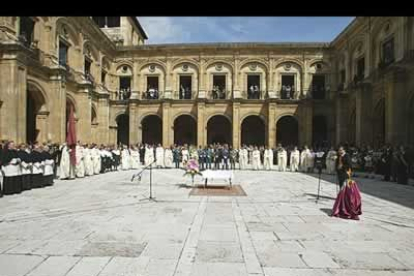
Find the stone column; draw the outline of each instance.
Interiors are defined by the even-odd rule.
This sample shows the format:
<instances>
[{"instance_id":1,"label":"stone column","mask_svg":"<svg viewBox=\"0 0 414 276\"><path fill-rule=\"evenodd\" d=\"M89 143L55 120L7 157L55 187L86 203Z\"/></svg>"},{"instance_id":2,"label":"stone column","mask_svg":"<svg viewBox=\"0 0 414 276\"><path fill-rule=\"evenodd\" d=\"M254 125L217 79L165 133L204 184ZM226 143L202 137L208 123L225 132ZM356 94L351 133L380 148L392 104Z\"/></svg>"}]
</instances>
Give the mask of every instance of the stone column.
<instances>
[{"instance_id":1,"label":"stone column","mask_svg":"<svg viewBox=\"0 0 414 276\"><path fill-rule=\"evenodd\" d=\"M301 106L298 107L302 110L301 115L299 119L299 144L302 145L306 144L310 146L312 142L312 129L313 109L312 102L308 100L302 102Z\"/></svg>"},{"instance_id":2,"label":"stone column","mask_svg":"<svg viewBox=\"0 0 414 276\"><path fill-rule=\"evenodd\" d=\"M164 98L167 99L171 99L173 96L173 77L171 60L169 59L167 59L166 66L166 72L165 81L166 81L164 94Z\"/></svg>"},{"instance_id":3,"label":"stone column","mask_svg":"<svg viewBox=\"0 0 414 276\"><path fill-rule=\"evenodd\" d=\"M240 74L239 67L240 61L238 55L238 53L235 57L234 64L233 81L234 79L233 92L233 99L242 98L242 96L240 84Z\"/></svg>"},{"instance_id":4,"label":"stone column","mask_svg":"<svg viewBox=\"0 0 414 276\"><path fill-rule=\"evenodd\" d=\"M336 132L335 139L336 143L342 143L348 140L348 131L347 126L349 119L349 113L348 113L346 108L349 104L349 100L346 96L342 95L338 95L335 102L335 128Z\"/></svg>"},{"instance_id":5,"label":"stone column","mask_svg":"<svg viewBox=\"0 0 414 276\"><path fill-rule=\"evenodd\" d=\"M138 135L138 125L137 118L138 120L137 103L135 102L131 102L129 105L129 141L130 145L132 145L137 144L139 140Z\"/></svg>"},{"instance_id":6,"label":"stone column","mask_svg":"<svg viewBox=\"0 0 414 276\"><path fill-rule=\"evenodd\" d=\"M36 126L39 130L39 135L37 139L40 143L49 141L47 140L52 140L51 137L50 133L48 131L48 120L49 112L47 111L43 112L39 112L36 117Z\"/></svg>"},{"instance_id":7,"label":"stone column","mask_svg":"<svg viewBox=\"0 0 414 276\"><path fill-rule=\"evenodd\" d=\"M116 144L116 138L115 136L115 141L112 140L110 134L109 128L112 124L116 125L116 123L114 122L110 122L110 111L109 100L109 96L108 94L108 98L99 98L97 102L97 124L98 122L97 129L97 140L92 142L98 143L102 144L102 143L106 144L111 143Z\"/></svg>"},{"instance_id":8,"label":"stone column","mask_svg":"<svg viewBox=\"0 0 414 276\"><path fill-rule=\"evenodd\" d=\"M207 130L206 132L205 113L205 103L203 102L198 102L197 105L197 146L204 146L207 144L206 141L206 136Z\"/></svg>"},{"instance_id":9,"label":"stone column","mask_svg":"<svg viewBox=\"0 0 414 276\"><path fill-rule=\"evenodd\" d=\"M277 103L275 102L270 102L268 106L268 110L267 129L267 146L272 147L274 147L275 146L277 141L276 140L276 111Z\"/></svg>"},{"instance_id":10,"label":"stone column","mask_svg":"<svg viewBox=\"0 0 414 276\"><path fill-rule=\"evenodd\" d=\"M162 103L162 131L163 129L162 136L162 146L165 148L170 146L173 140L173 135L174 135L172 127L170 120L170 103L166 102Z\"/></svg>"},{"instance_id":11,"label":"stone column","mask_svg":"<svg viewBox=\"0 0 414 276\"><path fill-rule=\"evenodd\" d=\"M205 69L205 63L206 63L204 59L200 58L200 66L199 77L198 82L199 80L198 98L207 98L206 80L207 74ZM200 136L200 133L199 134Z\"/></svg>"},{"instance_id":12,"label":"stone column","mask_svg":"<svg viewBox=\"0 0 414 276\"><path fill-rule=\"evenodd\" d=\"M269 63L269 72L268 79L269 77L268 84L269 82L268 91L268 97L271 98L276 98L277 96L275 85L275 67L274 69L275 62L274 58L270 58Z\"/></svg>"},{"instance_id":13,"label":"stone column","mask_svg":"<svg viewBox=\"0 0 414 276\"><path fill-rule=\"evenodd\" d=\"M240 102L233 102L233 107L232 126L232 135L233 139L232 143L234 148L240 148L241 139L240 138L241 132L240 127L241 123L240 118Z\"/></svg>"},{"instance_id":14,"label":"stone column","mask_svg":"<svg viewBox=\"0 0 414 276\"><path fill-rule=\"evenodd\" d=\"M363 144L370 144L372 141L372 130L371 123L372 105L370 89L361 86L357 89L356 94L356 143L359 147Z\"/></svg>"}]
</instances>

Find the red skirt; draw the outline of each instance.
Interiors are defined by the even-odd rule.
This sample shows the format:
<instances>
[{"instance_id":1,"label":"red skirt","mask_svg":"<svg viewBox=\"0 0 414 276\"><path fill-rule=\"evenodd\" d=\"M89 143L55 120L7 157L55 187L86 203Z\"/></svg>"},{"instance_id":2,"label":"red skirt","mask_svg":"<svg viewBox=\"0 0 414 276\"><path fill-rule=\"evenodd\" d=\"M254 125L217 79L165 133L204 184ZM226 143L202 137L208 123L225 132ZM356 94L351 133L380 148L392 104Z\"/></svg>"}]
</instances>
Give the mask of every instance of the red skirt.
<instances>
[{"instance_id":1,"label":"red skirt","mask_svg":"<svg viewBox=\"0 0 414 276\"><path fill-rule=\"evenodd\" d=\"M359 215L363 214L362 213L361 205L361 196L360 191L356 182L352 180L348 180L339 193L335 201L331 215L337 217L342 217L340 218L359 220Z\"/></svg>"}]
</instances>

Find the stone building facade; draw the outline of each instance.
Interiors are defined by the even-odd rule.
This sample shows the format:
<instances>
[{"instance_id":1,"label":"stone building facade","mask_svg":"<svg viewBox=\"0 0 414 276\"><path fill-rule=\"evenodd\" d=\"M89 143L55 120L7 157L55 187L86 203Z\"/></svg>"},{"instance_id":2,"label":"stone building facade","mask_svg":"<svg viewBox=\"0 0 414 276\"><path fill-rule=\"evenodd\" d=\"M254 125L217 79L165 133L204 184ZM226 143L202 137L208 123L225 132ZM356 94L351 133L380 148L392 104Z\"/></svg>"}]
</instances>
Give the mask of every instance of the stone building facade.
<instances>
[{"instance_id":1,"label":"stone building facade","mask_svg":"<svg viewBox=\"0 0 414 276\"><path fill-rule=\"evenodd\" d=\"M113 144L117 143L132 144L144 142L160 143L165 147L175 143L187 143L203 145L213 142L226 142L238 148L243 143L274 146L278 143L308 145L325 141L334 144L339 142L372 143L414 143L414 83L413 76L414 54L414 17L358 17L331 43L233 43L145 45L147 36L135 17L0 17L0 138L18 142L45 141L65 142L68 109L75 110L77 138L85 143Z\"/></svg>"}]
</instances>

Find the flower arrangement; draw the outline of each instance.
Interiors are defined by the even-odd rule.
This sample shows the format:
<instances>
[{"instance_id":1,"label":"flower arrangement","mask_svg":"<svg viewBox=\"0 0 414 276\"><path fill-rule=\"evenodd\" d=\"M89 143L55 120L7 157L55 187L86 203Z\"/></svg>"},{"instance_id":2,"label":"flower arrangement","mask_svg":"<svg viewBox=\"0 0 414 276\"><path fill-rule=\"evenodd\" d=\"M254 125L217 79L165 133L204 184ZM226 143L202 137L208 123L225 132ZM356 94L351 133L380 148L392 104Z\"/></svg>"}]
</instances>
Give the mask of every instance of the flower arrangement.
<instances>
[{"instance_id":1,"label":"flower arrangement","mask_svg":"<svg viewBox=\"0 0 414 276\"><path fill-rule=\"evenodd\" d=\"M198 161L196 159L192 158L190 158L187 163L186 166L186 171L183 176L190 175L192 179L192 184L194 184L194 176L197 175L203 175L200 173Z\"/></svg>"}]
</instances>

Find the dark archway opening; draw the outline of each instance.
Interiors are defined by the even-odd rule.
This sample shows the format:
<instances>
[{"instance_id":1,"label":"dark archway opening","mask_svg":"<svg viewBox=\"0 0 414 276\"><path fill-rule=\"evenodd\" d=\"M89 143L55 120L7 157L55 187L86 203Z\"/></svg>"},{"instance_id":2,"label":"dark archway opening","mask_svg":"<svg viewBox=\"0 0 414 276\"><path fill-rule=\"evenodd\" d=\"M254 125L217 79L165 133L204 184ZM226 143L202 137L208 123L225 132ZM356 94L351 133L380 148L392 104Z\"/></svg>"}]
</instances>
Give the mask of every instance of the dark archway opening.
<instances>
[{"instance_id":1,"label":"dark archway opening","mask_svg":"<svg viewBox=\"0 0 414 276\"><path fill-rule=\"evenodd\" d=\"M117 126L117 144L129 145L129 115L125 114L121 114L116 118Z\"/></svg>"},{"instance_id":2,"label":"dark archway opening","mask_svg":"<svg viewBox=\"0 0 414 276\"><path fill-rule=\"evenodd\" d=\"M241 126L241 145L247 145L264 146L265 144L265 124L262 119L258 116L249 116L244 119Z\"/></svg>"},{"instance_id":3,"label":"dark archway opening","mask_svg":"<svg viewBox=\"0 0 414 276\"><path fill-rule=\"evenodd\" d=\"M386 140L385 133L385 103L384 99L381 99L377 104L374 110L373 122L373 126L374 142L375 146L378 147L384 144Z\"/></svg>"},{"instance_id":4,"label":"dark archway opening","mask_svg":"<svg viewBox=\"0 0 414 276\"><path fill-rule=\"evenodd\" d=\"M196 145L197 143L197 123L195 119L189 115L182 115L178 117L177 117L174 122L174 143L178 145L182 145L186 144L191 145Z\"/></svg>"},{"instance_id":5,"label":"dark archway opening","mask_svg":"<svg viewBox=\"0 0 414 276\"><path fill-rule=\"evenodd\" d=\"M323 115L318 115L313 117L313 126L312 135L313 147L318 148L327 146L328 134L327 118Z\"/></svg>"},{"instance_id":6,"label":"dark archway opening","mask_svg":"<svg viewBox=\"0 0 414 276\"><path fill-rule=\"evenodd\" d=\"M348 142L351 144L355 144L356 142L356 111L354 108L353 110L350 117L347 131L348 133ZM340 143L344 143L346 141L339 141Z\"/></svg>"},{"instance_id":7,"label":"dark archway opening","mask_svg":"<svg viewBox=\"0 0 414 276\"><path fill-rule=\"evenodd\" d=\"M26 140L29 144L34 142L39 139L40 130L37 124L37 117L41 110L43 105L45 104L45 100L40 91L33 87L29 85L30 87L27 92L26 103Z\"/></svg>"},{"instance_id":8,"label":"dark archway opening","mask_svg":"<svg viewBox=\"0 0 414 276\"><path fill-rule=\"evenodd\" d=\"M220 115L216 115L209 119L208 123L207 124L207 143L209 144L218 143L222 144L226 143L227 144L232 145L232 126L230 121L224 116Z\"/></svg>"},{"instance_id":9,"label":"dark archway opening","mask_svg":"<svg viewBox=\"0 0 414 276\"><path fill-rule=\"evenodd\" d=\"M154 115L149 115L143 119L141 124L142 126L142 142L146 144L161 144L162 142L162 121L158 116Z\"/></svg>"},{"instance_id":10,"label":"dark archway opening","mask_svg":"<svg viewBox=\"0 0 414 276\"><path fill-rule=\"evenodd\" d=\"M277 129L276 137L278 145L280 142L284 147L293 146L297 146L299 141L299 138L298 123L296 118L292 116L284 116L278 120L276 129Z\"/></svg>"}]
</instances>

